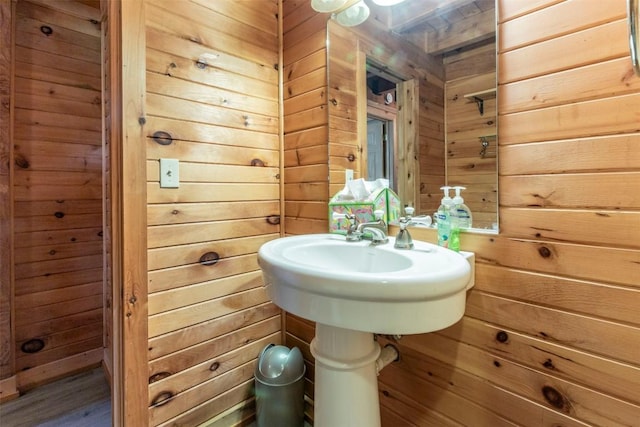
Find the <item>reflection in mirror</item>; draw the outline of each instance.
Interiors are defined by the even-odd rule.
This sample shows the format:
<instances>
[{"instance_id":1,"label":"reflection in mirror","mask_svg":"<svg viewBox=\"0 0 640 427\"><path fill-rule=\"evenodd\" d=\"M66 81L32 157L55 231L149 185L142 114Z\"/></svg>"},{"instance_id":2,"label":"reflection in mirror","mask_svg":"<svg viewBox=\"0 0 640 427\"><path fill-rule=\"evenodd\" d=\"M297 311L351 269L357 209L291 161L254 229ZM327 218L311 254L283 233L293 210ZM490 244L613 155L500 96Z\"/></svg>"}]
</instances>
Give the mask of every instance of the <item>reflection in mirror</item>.
<instances>
[{"instance_id":1,"label":"reflection in mirror","mask_svg":"<svg viewBox=\"0 0 640 427\"><path fill-rule=\"evenodd\" d=\"M343 28L331 20L328 25L329 53L329 122L330 158L353 139L360 152L360 160L345 167L355 169L358 176L368 179L387 177L405 205L415 206L417 213L431 215L438 207L442 194L440 187L445 185L466 187L462 194L473 215L473 229L497 230L497 143L495 9L494 0L407 0L396 7L381 8L371 4L371 15L365 23L357 27ZM333 173L331 184L341 185L335 181L345 174ZM333 166L330 161L331 170L339 169L336 162Z\"/></svg>"}]
</instances>

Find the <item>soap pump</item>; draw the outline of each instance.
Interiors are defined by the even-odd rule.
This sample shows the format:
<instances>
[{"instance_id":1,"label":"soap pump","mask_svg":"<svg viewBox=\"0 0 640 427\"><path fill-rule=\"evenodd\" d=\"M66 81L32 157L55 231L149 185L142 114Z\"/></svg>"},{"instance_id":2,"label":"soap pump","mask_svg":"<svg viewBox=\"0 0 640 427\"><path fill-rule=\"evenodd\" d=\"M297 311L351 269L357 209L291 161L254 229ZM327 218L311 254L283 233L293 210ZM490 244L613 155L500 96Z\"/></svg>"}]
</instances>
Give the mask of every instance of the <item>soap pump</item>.
<instances>
[{"instance_id":1,"label":"soap pump","mask_svg":"<svg viewBox=\"0 0 640 427\"><path fill-rule=\"evenodd\" d=\"M464 200L461 195L461 190L465 190L466 188L462 186L454 186L455 194L453 198L453 205L455 210L459 228L472 228L472 215L470 210L468 206L464 204Z\"/></svg>"},{"instance_id":2,"label":"soap pump","mask_svg":"<svg viewBox=\"0 0 640 427\"><path fill-rule=\"evenodd\" d=\"M444 247L448 247L452 229L451 225L451 210L453 205L453 201L449 194L450 186L444 186L440 188L443 192L444 196L441 200L441 204L436 213L437 217L437 227L438 245Z\"/></svg>"}]
</instances>

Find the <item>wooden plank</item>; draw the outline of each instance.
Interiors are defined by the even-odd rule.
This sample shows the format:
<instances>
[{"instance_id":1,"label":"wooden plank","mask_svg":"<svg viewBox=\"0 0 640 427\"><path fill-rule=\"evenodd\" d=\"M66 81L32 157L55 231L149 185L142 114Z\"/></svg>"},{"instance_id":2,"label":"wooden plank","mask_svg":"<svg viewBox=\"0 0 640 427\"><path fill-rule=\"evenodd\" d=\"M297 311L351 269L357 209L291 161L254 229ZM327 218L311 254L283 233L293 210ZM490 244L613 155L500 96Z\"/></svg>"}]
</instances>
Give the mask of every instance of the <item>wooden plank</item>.
<instances>
[{"instance_id":1,"label":"wooden plank","mask_svg":"<svg viewBox=\"0 0 640 427\"><path fill-rule=\"evenodd\" d=\"M475 346L489 353L510 359L521 365L535 370L542 369L551 374L570 381L579 377L579 382L597 391L609 394L626 401L637 404L639 397L628 392L637 388L640 383L640 372L637 367L584 352L577 351L571 347L555 343L549 340L534 337L469 317L464 317L461 322L440 332L444 336ZM502 342L497 339L498 335Z\"/></svg>"},{"instance_id":2,"label":"wooden plank","mask_svg":"<svg viewBox=\"0 0 640 427\"><path fill-rule=\"evenodd\" d=\"M259 182L263 183L278 182L279 169L275 167L263 167L231 165L225 165L209 163L194 163L182 162L180 166L180 179L181 183L186 182L230 183L246 183ZM147 181L160 181L160 170L159 161L147 161Z\"/></svg>"},{"instance_id":3,"label":"wooden plank","mask_svg":"<svg viewBox=\"0 0 640 427\"><path fill-rule=\"evenodd\" d=\"M73 314L58 318L51 319L41 322L28 324L16 330L15 342L21 342L35 337L52 335L59 331L63 331L73 329L79 325L88 324L96 324L100 322L102 318L102 310L99 308L92 310Z\"/></svg>"},{"instance_id":4,"label":"wooden plank","mask_svg":"<svg viewBox=\"0 0 640 427\"><path fill-rule=\"evenodd\" d=\"M28 247L42 246L47 244L51 245L66 244L70 242L102 241L103 232L101 227L89 228L74 229L76 228L57 230L31 231L23 233L15 233L17 243L13 246L17 249Z\"/></svg>"},{"instance_id":5,"label":"wooden plank","mask_svg":"<svg viewBox=\"0 0 640 427\"><path fill-rule=\"evenodd\" d=\"M53 274L46 276L38 276L17 280L15 282L15 292L16 296L24 295L57 289L69 286L72 286L99 281L102 277L102 267L90 269Z\"/></svg>"},{"instance_id":6,"label":"wooden plank","mask_svg":"<svg viewBox=\"0 0 640 427\"><path fill-rule=\"evenodd\" d=\"M14 88L13 79L14 70L13 65L13 38L15 23L15 4L7 0L1 0L0 5L0 121L2 125L0 129L0 379L1 389L0 400L4 400L15 393L15 381L11 380L15 371L15 357L13 349L12 303L13 293L13 257L12 253L13 241L12 176L10 159L14 159L13 146L13 123L12 96Z\"/></svg>"},{"instance_id":7,"label":"wooden plank","mask_svg":"<svg viewBox=\"0 0 640 427\"><path fill-rule=\"evenodd\" d=\"M638 79L633 76L628 59L626 57L598 63L508 84L501 87L498 100L501 114L510 113L537 108L541 108L601 98L637 93L640 87Z\"/></svg>"},{"instance_id":8,"label":"wooden plank","mask_svg":"<svg viewBox=\"0 0 640 427\"><path fill-rule=\"evenodd\" d=\"M499 185L501 190L500 205L506 207L578 208L591 209L637 209L640 204L640 195L636 190L640 184L640 173L634 172L611 172L609 173L524 175L506 176L500 177Z\"/></svg>"},{"instance_id":9,"label":"wooden plank","mask_svg":"<svg viewBox=\"0 0 640 427\"><path fill-rule=\"evenodd\" d=\"M148 379L144 371L148 363L148 337L146 235L146 219L147 189L145 183L145 141L147 133L144 125L147 108L145 74L145 21L147 17L147 9L144 3L123 1L111 6L109 10L115 22L110 40L110 60L113 65L111 72L111 104L123 108L110 111L115 122L120 124L113 132L111 140L111 181L113 207L112 228L112 242L115 252L113 256L115 309L114 314L115 329L114 346L116 381L116 395L120 398L114 405L114 420L124 425L148 425L145 396Z\"/></svg>"},{"instance_id":10,"label":"wooden plank","mask_svg":"<svg viewBox=\"0 0 640 427\"><path fill-rule=\"evenodd\" d=\"M148 92L179 98L206 104L229 108L246 112L268 115L272 115L278 105L275 100L259 98L260 93L254 85L246 84L244 79L236 75L227 77L233 80L235 91L217 88L223 86L226 80L223 76L216 75L214 79L203 79L203 84L179 80L181 76L173 70L171 76L149 72L147 76L147 88ZM219 86L208 86L214 82Z\"/></svg>"},{"instance_id":11,"label":"wooden plank","mask_svg":"<svg viewBox=\"0 0 640 427\"><path fill-rule=\"evenodd\" d=\"M186 425L199 425L211 420L212 414L218 414L222 413L229 408L242 404L246 401L247 396L253 392L255 380L251 379L216 395L216 396L208 401L203 403L192 409L182 413L178 416L164 423L159 425L159 427L167 427L177 422Z\"/></svg>"},{"instance_id":12,"label":"wooden plank","mask_svg":"<svg viewBox=\"0 0 640 427\"><path fill-rule=\"evenodd\" d=\"M459 394L464 398L480 403L484 408L493 408L496 402L501 402L501 413L509 419L517 421L519 426L536 427L542 422L553 424L554 423L576 427L585 425L560 412L540 405L531 405L528 400L503 388L494 386L477 376L460 369L456 369L431 357L426 356L415 350L404 346L400 342L400 350L404 356L398 363L394 363L391 370L382 374L381 382L386 383L386 378L399 370L405 375L411 375L412 373L428 383L430 388L440 388ZM385 388L390 386L385 384Z\"/></svg>"},{"instance_id":13,"label":"wooden plank","mask_svg":"<svg viewBox=\"0 0 640 427\"><path fill-rule=\"evenodd\" d=\"M151 378L154 374L165 372L173 373L177 372L200 363L210 360L211 358L247 344L248 339L251 341L271 334L275 332L279 329L279 316L274 316L245 326L231 332L215 336L211 336L203 341L165 357L153 360L148 367L148 374Z\"/></svg>"},{"instance_id":14,"label":"wooden plank","mask_svg":"<svg viewBox=\"0 0 640 427\"><path fill-rule=\"evenodd\" d=\"M98 348L71 356L40 366L34 367L28 370L19 372L16 376L19 388L28 389L68 374L70 372L84 370L90 367L99 365L102 355L102 349Z\"/></svg>"},{"instance_id":15,"label":"wooden plank","mask_svg":"<svg viewBox=\"0 0 640 427\"><path fill-rule=\"evenodd\" d=\"M204 202L241 201L248 201L277 200L279 197L279 188L277 184L255 183L256 184L222 183L181 183L179 191L169 192L160 188L159 183L154 182L147 185L148 199L149 203L168 203L183 202L187 203Z\"/></svg>"},{"instance_id":16,"label":"wooden plank","mask_svg":"<svg viewBox=\"0 0 640 427\"><path fill-rule=\"evenodd\" d=\"M403 344L439 360L454 346L458 346L459 351L456 365L467 372L485 378L490 375L498 386L560 413L570 415L574 420L573 425L579 425L579 421L601 425L613 425L620 426L632 423L637 413L637 406L604 395L577 384L571 383L541 372L525 368L499 355L487 353L475 347L444 338L438 334L412 335ZM556 400L545 397L544 391L552 389L558 393ZM603 407L616 408L616 413L601 409Z\"/></svg>"},{"instance_id":17,"label":"wooden plank","mask_svg":"<svg viewBox=\"0 0 640 427\"><path fill-rule=\"evenodd\" d=\"M16 367L20 370L26 370L34 366L43 365L80 353L90 351L97 348L101 348L102 344L102 333L99 333L96 337L75 342L68 345L55 348L47 352L41 352L29 355L25 357L20 357L16 359Z\"/></svg>"},{"instance_id":18,"label":"wooden plank","mask_svg":"<svg viewBox=\"0 0 640 427\"><path fill-rule=\"evenodd\" d=\"M502 208L500 212L500 229L509 235L527 238L545 239L564 242L636 248L640 248L640 215L637 211L603 210L547 209L511 208Z\"/></svg>"},{"instance_id":19,"label":"wooden plank","mask_svg":"<svg viewBox=\"0 0 640 427\"><path fill-rule=\"evenodd\" d=\"M273 84L277 85L278 77L277 70L273 67L268 67L223 51L188 40L172 34L168 34L160 29L147 27L147 47L156 51L163 52L174 57L178 57L195 62L199 60L210 66L229 72L229 74L248 77Z\"/></svg>"},{"instance_id":20,"label":"wooden plank","mask_svg":"<svg viewBox=\"0 0 640 427\"><path fill-rule=\"evenodd\" d=\"M280 340L280 336L277 330L276 332L251 342L247 345L231 350L225 353L220 352L207 360L178 372L176 374L158 381L152 382L149 386L149 399L151 405L152 399L169 388L176 396L204 382L217 377L236 368L240 365L254 361L261 350L269 344L277 344Z\"/></svg>"},{"instance_id":21,"label":"wooden plank","mask_svg":"<svg viewBox=\"0 0 640 427\"><path fill-rule=\"evenodd\" d=\"M277 132L277 121L275 117L241 112L219 107L200 104L184 100L148 93L147 96L147 106L151 115L158 116L169 117L180 120L195 121L222 126L244 129L249 129L262 132L273 133Z\"/></svg>"},{"instance_id":22,"label":"wooden plank","mask_svg":"<svg viewBox=\"0 0 640 427\"><path fill-rule=\"evenodd\" d=\"M260 246L270 240L274 239L278 235L260 235L241 238L214 241L176 246L172 245L148 250L148 261L150 270L198 263L201 257L210 252L214 252L222 258L233 256L243 255L251 253L257 253Z\"/></svg>"},{"instance_id":23,"label":"wooden plank","mask_svg":"<svg viewBox=\"0 0 640 427\"><path fill-rule=\"evenodd\" d=\"M186 223L216 221L236 219L263 218L279 214L279 201L251 201L249 202L194 203L166 204L156 204L148 206L147 214L149 226L158 225Z\"/></svg>"},{"instance_id":24,"label":"wooden plank","mask_svg":"<svg viewBox=\"0 0 640 427\"><path fill-rule=\"evenodd\" d=\"M31 293L23 295L19 295L15 297L15 304L16 310L21 309L27 309L44 305L58 303L77 298L81 298L102 293L102 282L95 282L72 286L66 286L58 289L46 290L41 292Z\"/></svg>"},{"instance_id":25,"label":"wooden plank","mask_svg":"<svg viewBox=\"0 0 640 427\"><path fill-rule=\"evenodd\" d=\"M158 4L150 5L146 10L147 26L191 40L196 43L216 49L219 49L251 61L271 67L277 63L276 45L264 47L247 42L233 35L219 31L233 21L224 20L225 24L210 28L208 21L202 21L206 16L214 18L208 13L198 14L186 13L182 16L175 11L170 2L158 2ZM183 7L187 10L188 5L184 3ZM165 6L170 9L160 9ZM171 19L166 18L171 15Z\"/></svg>"},{"instance_id":26,"label":"wooden plank","mask_svg":"<svg viewBox=\"0 0 640 427\"><path fill-rule=\"evenodd\" d=\"M498 80L503 84L600 62L626 56L628 55L628 48L626 39L627 31L627 25L626 20L618 20L577 33L570 34L562 37L548 40L498 55ZM536 57L536 62L530 59Z\"/></svg>"},{"instance_id":27,"label":"wooden plank","mask_svg":"<svg viewBox=\"0 0 640 427\"><path fill-rule=\"evenodd\" d=\"M100 10L88 5L86 5L80 2L71 2L64 0L29 0L30 2L55 9L67 14L80 18L84 18L90 20L100 21Z\"/></svg>"},{"instance_id":28,"label":"wooden plank","mask_svg":"<svg viewBox=\"0 0 640 427\"><path fill-rule=\"evenodd\" d=\"M501 33L499 49L501 53L528 45L589 29L613 21L626 18L626 10L624 2L587 2L580 9L580 13L572 13L573 5L566 2L552 4L545 8L505 22L501 26Z\"/></svg>"},{"instance_id":29,"label":"wooden plank","mask_svg":"<svg viewBox=\"0 0 640 427\"><path fill-rule=\"evenodd\" d=\"M250 272L195 284L160 292L154 293L149 296L149 311L150 315L155 314L221 297L230 294L252 289L263 285L261 272L257 271Z\"/></svg>"},{"instance_id":30,"label":"wooden plank","mask_svg":"<svg viewBox=\"0 0 640 427\"><path fill-rule=\"evenodd\" d=\"M234 146L236 149L245 147L249 148L253 148L262 152L262 150L278 150L278 138L276 134L257 132L249 130L232 128L211 125L206 123L199 123L195 127L192 122L186 121L175 120L168 118L149 117L147 122L148 128L147 136L151 138L156 131L164 131L170 134L174 142L169 147L180 144L184 141L209 143L219 145ZM146 150L152 153L166 151L167 147L161 151L156 151L162 147L153 147L159 145L154 142L154 144L149 144Z\"/></svg>"},{"instance_id":31,"label":"wooden plank","mask_svg":"<svg viewBox=\"0 0 640 427\"><path fill-rule=\"evenodd\" d=\"M226 258L222 259L212 266L200 265L201 264L180 266L161 270L155 270L149 273L149 289L151 293L177 288L179 287L244 273L258 270L257 257L253 254Z\"/></svg>"},{"instance_id":32,"label":"wooden plank","mask_svg":"<svg viewBox=\"0 0 640 427\"><path fill-rule=\"evenodd\" d=\"M589 137L540 143L505 145L500 148L500 174L504 176L509 175L517 175L546 174L561 171L565 173L596 172L610 172L635 171L640 163L640 153L633 149L640 141L640 135L634 134L608 135L597 137Z\"/></svg>"},{"instance_id":33,"label":"wooden plank","mask_svg":"<svg viewBox=\"0 0 640 427\"><path fill-rule=\"evenodd\" d=\"M93 22L89 19L78 19L77 17L55 8L51 8L46 4L39 4L29 1L25 1L25 4L20 7L20 15L44 22L55 22L58 26L84 34L98 38L100 37L100 30L98 21ZM85 10L93 15L95 11L85 8Z\"/></svg>"},{"instance_id":34,"label":"wooden plank","mask_svg":"<svg viewBox=\"0 0 640 427\"><path fill-rule=\"evenodd\" d=\"M281 310L276 306L270 302L264 304L231 313L231 314L202 322L173 332L149 339L149 356L151 361L161 358L166 355L183 350L192 348L201 343L246 327L251 324L262 321L274 316L280 317ZM161 368L150 372L161 372Z\"/></svg>"},{"instance_id":35,"label":"wooden plank","mask_svg":"<svg viewBox=\"0 0 640 427\"><path fill-rule=\"evenodd\" d=\"M515 2L508 0L498 0L497 4L498 16L498 23L503 24L509 20L525 14L531 13L543 8L551 6L565 0L530 0L526 2Z\"/></svg>"},{"instance_id":36,"label":"wooden plank","mask_svg":"<svg viewBox=\"0 0 640 427\"><path fill-rule=\"evenodd\" d=\"M163 313L159 313L149 317L149 337L153 337L170 332L199 323L206 320L226 315L237 310L254 306L270 301L263 287L244 291L213 300L200 303L187 307L179 308Z\"/></svg>"}]
</instances>

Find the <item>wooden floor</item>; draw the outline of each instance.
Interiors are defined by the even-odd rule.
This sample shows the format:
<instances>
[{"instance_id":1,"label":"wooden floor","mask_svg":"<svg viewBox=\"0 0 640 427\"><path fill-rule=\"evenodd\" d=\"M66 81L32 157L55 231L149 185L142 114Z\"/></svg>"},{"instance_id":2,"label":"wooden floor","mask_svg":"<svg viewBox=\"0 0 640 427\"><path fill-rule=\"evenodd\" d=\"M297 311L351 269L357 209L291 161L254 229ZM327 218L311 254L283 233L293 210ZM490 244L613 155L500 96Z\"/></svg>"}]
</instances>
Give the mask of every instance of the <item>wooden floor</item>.
<instances>
[{"instance_id":1,"label":"wooden floor","mask_svg":"<svg viewBox=\"0 0 640 427\"><path fill-rule=\"evenodd\" d=\"M102 368L96 368L31 390L14 400L0 404L0 426L5 427L33 426L48 427L62 426L67 427L111 427L111 413L110 390L105 378Z\"/></svg>"}]
</instances>

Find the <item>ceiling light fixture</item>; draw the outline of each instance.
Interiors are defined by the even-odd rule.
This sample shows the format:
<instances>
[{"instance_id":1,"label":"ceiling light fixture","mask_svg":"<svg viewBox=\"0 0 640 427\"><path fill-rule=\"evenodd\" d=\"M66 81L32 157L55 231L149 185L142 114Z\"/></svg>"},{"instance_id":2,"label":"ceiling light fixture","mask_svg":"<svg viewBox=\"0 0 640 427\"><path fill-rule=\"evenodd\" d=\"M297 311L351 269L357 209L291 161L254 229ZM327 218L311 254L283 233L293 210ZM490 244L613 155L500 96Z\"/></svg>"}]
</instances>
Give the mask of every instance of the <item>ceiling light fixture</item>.
<instances>
[{"instance_id":1,"label":"ceiling light fixture","mask_svg":"<svg viewBox=\"0 0 640 427\"><path fill-rule=\"evenodd\" d=\"M364 0L311 0L311 6L316 12L323 13L331 13L333 18L341 25L347 27L359 25L367 19L370 13L369 7L365 4ZM385 6L391 6L400 3L405 0L372 0L376 5Z\"/></svg>"}]
</instances>

